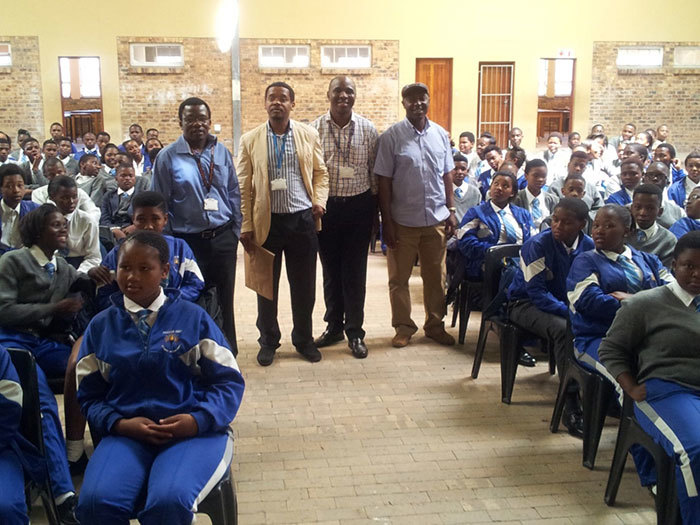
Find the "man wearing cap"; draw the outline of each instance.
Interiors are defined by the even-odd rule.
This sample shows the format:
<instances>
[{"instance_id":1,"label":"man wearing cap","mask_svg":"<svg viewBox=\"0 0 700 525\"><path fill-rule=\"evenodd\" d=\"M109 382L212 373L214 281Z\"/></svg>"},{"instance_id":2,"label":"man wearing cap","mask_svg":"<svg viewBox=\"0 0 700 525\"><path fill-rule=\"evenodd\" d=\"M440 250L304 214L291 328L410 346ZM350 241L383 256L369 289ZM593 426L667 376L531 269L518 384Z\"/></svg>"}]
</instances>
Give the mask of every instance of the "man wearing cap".
<instances>
[{"instance_id":1,"label":"man wearing cap","mask_svg":"<svg viewBox=\"0 0 700 525\"><path fill-rule=\"evenodd\" d=\"M443 345L454 345L455 339L445 331L443 319L446 313L444 284L445 280L445 240L455 232L457 226L450 173L454 167L448 135L444 129L427 118L430 99L427 86L421 83L406 85L402 90L402 102L407 118L391 126L380 138L374 171L378 178L380 207L382 215L383 238L388 247L388 268L392 323L396 333L392 341L394 347L405 347L418 328L411 318L411 303L408 283L417 255L420 261L425 311L424 331L426 336Z\"/></svg>"},{"instance_id":2,"label":"man wearing cap","mask_svg":"<svg viewBox=\"0 0 700 525\"><path fill-rule=\"evenodd\" d=\"M354 81L346 75L332 78L327 92L330 108L328 112L314 121L312 125L319 133L325 162L329 172L329 195L326 213L323 218L323 227L319 234L319 253L323 269L324 296L326 309L324 320L327 324L326 329L316 341L316 346L320 348L343 340L345 332L352 354L357 358L365 358L368 352L364 339L365 333L363 328L368 250L376 208L376 180L373 170L378 134L372 122L352 111L357 91Z\"/></svg>"}]
</instances>

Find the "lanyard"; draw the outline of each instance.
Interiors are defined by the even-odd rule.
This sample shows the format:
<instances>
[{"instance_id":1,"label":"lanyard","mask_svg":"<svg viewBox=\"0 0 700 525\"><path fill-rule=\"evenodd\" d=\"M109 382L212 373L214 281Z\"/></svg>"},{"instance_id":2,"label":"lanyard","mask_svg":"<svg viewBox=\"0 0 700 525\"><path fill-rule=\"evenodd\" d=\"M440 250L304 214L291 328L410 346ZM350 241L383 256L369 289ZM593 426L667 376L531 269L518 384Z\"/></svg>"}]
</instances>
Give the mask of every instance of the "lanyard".
<instances>
[{"instance_id":1,"label":"lanyard","mask_svg":"<svg viewBox=\"0 0 700 525\"><path fill-rule=\"evenodd\" d=\"M345 153L342 152L340 141L340 136L336 137L331 122L328 121L329 131L333 139L336 146L338 152L344 159L346 165L349 165L351 149L351 143L353 138L354 132L354 127L351 127L348 138L347 148Z\"/></svg>"},{"instance_id":2,"label":"lanyard","mask_svg":"<svg viewBox=\"0 0 700 525\"><path fill-rule=\"evenodd\" d=\"M285 152L289 131L287 131L282 137L282 145L280 150L278 143L278 136L273 131L273 137L276 157L277 171L279 173L281 169L282 164Z\"/></svg>"},{"instance_id":3,"label":"lanyard","mask_svg":"<svg viewBox=\"0 0 700 525\"><path fill-rule=\"evenodd\" d=\"M203 183L207 190L210 192L213 181L214 170L215 168L214 155L215 143L211 148L211 155L208 179L203 169L201 164L199 155L193 155L196 163Z\"/></svg>"}]
</instances>

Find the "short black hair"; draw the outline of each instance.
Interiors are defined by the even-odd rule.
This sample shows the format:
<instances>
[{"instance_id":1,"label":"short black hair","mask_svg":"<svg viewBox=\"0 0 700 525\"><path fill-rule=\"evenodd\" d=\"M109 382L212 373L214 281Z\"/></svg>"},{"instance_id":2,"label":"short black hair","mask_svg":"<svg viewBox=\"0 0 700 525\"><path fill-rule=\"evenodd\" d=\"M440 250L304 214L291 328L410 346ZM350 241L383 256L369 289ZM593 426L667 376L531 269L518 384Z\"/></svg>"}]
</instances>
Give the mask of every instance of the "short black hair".
<instances>
[{"instance_id":1,"label":"short black hair","mask_svg":"<svg viewBox=\"0 0 700 525\"><path fill-rule=\"evenodd\" d=\"M549 138L558 138L561 144L563 141L563 137L561 133L555 131L550 133L547 140L549 140Z\"/></svg>"},{"instance_id":2,"label":"short black hair","mask_svg":"<svg viewBox=\"0 0 700 525\"><path fill-rule=\"evenodd\" d=\"M509 130L509 136L513 131L517 130L521 132L522 134L522 130L518 127L514 127Z\"/></svg>"},{"instance_id":3,"label":"short black hair","mask_svg":"<svg viewBox=\"0 0 700 525\"><path fill-rule=\"evenodd\" d=\"M693 249L700 250L700 230L696 230L687 233L680 237L676 244L673 254L673 258L676 259L681 255L683 251Z\"/></svg>"},{"instance_id":4,"label":"short black hair","mask_svg":"<svg viewBox=\"0 0 700 525\"><path fill-rule=\"evenodd\" d=\"M52 144L58 146L58 145L54 139L48 139L44 141L42 145L42 149L46 147L47 145Z\"/></svg>"},{"instance_id":5,"label":"short black hair","mask_svg":"<svg viewBox=\"0 0 700 525\"><path fill-rule=\"evenodd\" d=\"M117 259L118 261L124 248L128 244L135 243L151 247L158 251L160 264L165 264L169 262L169 248L167 242L162 234L151 231L143 230L137 230L128 237L122 244L118 252Z\"/></svg>"},{"instance_id":6,"label":"short black hair","mask_svg":"<svg viewBox=\"0 0 700 525\"><path fill-rule=\"evenodd\" d=\"M13 163L8 163L0 167L0 186L2 186L5 177L20 175L24 181L25 175L22 170L17 164Z\"/></svg>"},{"instance_id":7,"label":"short black hair","mask_svg":"<svg viewBox=\"0 0 700 525\"><path fill-rule=\"evenodd\" d=\"M268 91L272 88L277 87L284 88L288 90L291 102L295 102L295 94L293 88L288 84L282 81L277 81L268 85L265 90L264 94L264 98L267 98Z\"/></svg>"},{"instance_id":8,"label":"short black hair","mask_svg":"<svg viewBox=\"0 0 700 525\"><path fill-rule=\"evenodd\" d=\"M684 163L687 164L687 162L691 159L700 159L700 151L696 150L694 150L686 156Z\"/></svg>"},{"instance_id":9,"label":"short black hair","mask_svg":"<svg viewBox=\"0 0 700 525\"><path fill-rule=\"evenodd\" d=\"M579 180L583 182L584 182L584 187L586 183L586 180L581 173L574 173L572 174L568 174L563 183L562 186L565 186L568 181L571 180Z\"/></svg>"},{"instance_id":10,"label":"short black hair","mask_svg":"<svg viewBox=\"0 0 700 525\"><path fill-rule=\"evenodd\" d=\"M479 136L479 138L487 138L489 141L489 145L496 145L497 142L495 137L490 132L486 131L483 131Z\"/></svg>"},{"instance_id":11,"label":"short black hair","mask_svg":"<svg viewBox=\"0 0 700 525\"><path fill-rule=\"evenodd\" d=\"M538 167L542 167L547 168L547 165L545 161L541 159L537 158L536 158L527 162L525 169L525 174L527 174L533 169Z\"/></svg>"},{"instance_id":12,"label":"short black hair","mask_svg":"<svg viewBox=\"0 0 700 525\"><path fill-rule=\"evenodd\" d=\"M39 145L39 141L36 139L30 136L29 137L23 140L21 144L21 147L24 151L24 149L28 143L35 142Z\"/></svg>"},{"instance_id":13,"label":"short black hair","mask_svg":"<svg viewBox=\"0 0 700 525\"><path fill-rule=\"evenodd\" d=\"M51 199L56 195L61 188L71 189L76 188L77 190L77 184L73 178L65 175L61 175L54 178L48 185L48 194Z\"/></svg>"},{"instance_id":14,"label":"short black hair","mask_svg":"<svg viewBox=\"0 0 700 525\"><path fill-rule=\"evenodd\" d=\"M570 156L569 163L574 159L577 158L588 161L588 154L582 151L573 151Z\"/></svg>"},{"instance_id":15,"label":"short black hair","mask_svg":"<svg viewBox=\"0 0 700 525\"><path fill-rule=\"evenodd\" d=\"M655 184L641 184L634 189L633 194L633 199L636 195L641 194L655 195L658 197L659 205L661 206L663 202L663 192L660 187Z\"/></svg>"},{"instance_id":16,"label":"short black hair","mask_svg":"<svg viewBox=\"0 0 700 525\"><path fill-rule=\"evenodd\" d=\"M518 169L524 164L527 158L527 153L523 148L519 147L514 147L506 150L506 158L512 160Z\"/></svg>"},{"instance_id":17,"label":"short black hair","mask_svg":"<svg viewBox=\"0 0 700 525\"><path fill-rule=\"evenodd\" d=\"M510 200L512 200L517 195L518 189L518 184L516 176L509 172L505 171L497 171L492 175L491 184L498 176L506 177L510 180L513 193Z\"/></svg>"},{"instance_id":18,"label":"short black hair","mask_svg":"<svg viewBox=\"0 0 700 525\"><path fill-rule=\"evenodd\" d=\"M574 136L578 136L580 140L581 136L582 135L578 132L574 132L576 131L569 133L568 137L567 138L569 143L571 141Z\"/></svg>"},{"instance_id":19,"label":"short black hair","mask_svg":"<svg viewBox=\"0 0 700 525\"><path fill-rule=\"evenodd\" d=\"M42 167L42 171L45 175L47 169L60 164L62 166L63 166L63 162L57 157L50 157L52 158L45 159L45 160Z\"/></svg>"},{"instance_id":20,"label":"short black hair","mask_svg":"<svg viewBox=\"0 0 700 525\"><path fill-rule=\"evenodd\" d=\"M578 220L585 222L588 220L589 214L589 208L585 201L575 198L565 197L560 199L555 206L553 211L559 208L565 209L573 214L576 218Z\"/></svg>"},{"instance_id":21,"label":"short black hair","mask_svg":"<svg viewBox=\"0 0 700 525\"><path fill-rule=\"evenodd\" d=\"M634 221L629 208L618 204L606 204L597 210L598 214L603 211L609 211L613 213L622 223L626 228L634 228Z\"/></svg>"},{"instance_id":22,"label":"short black hair","mask_svg":"<svg viewBox=\"0 0 700 525\"><path fill-rule=\"evenodd\" d=\"M638 160L639 159L632 158L628 158L623 160L620 164L620 166L621 170L623 166L628 165L635 165L642 173L643 175L644 171L643 163Z\"/></svg>"},{"instance_id":23,"label":"short black hair","mask_svg":"<svg viewBox=\"0 0 700 525\"><path fill-rule=\"evenodd\" d=\"M453 162L464 162L468 164L469 162L468 158L463 155L462 153L458 152L453 155Z\"/></svg>"},{"instance_id":24,"label":"short black hair","mask_svg":"<svg viewBox=\"0 0 700 525\"><path fill-rule=\"evenodd\" d=\"M143 134L143 128L137 123L133 123L129 126L129 130L134 127L138 128Z\"/></svg>"},{"instance_id":25,"label":"short black hair","mask_svg":"<svg viewBox=\"0 0 700 525\"><path fill-rule=\"evenodd\" d=\"M115 171L115 175L116 174L121 170L119 169L134 169L134 167L132 163L128 162L121 162L114 167Z\"/></svg>"},{"instance_id":26,"label":"short black hair","mask_svg":"<svg viewBox=\"0 0 700 525\"><path fill-rule=\"evenodd\" d=\"M54 204L45 203L28 213L20 219L18 227L21 240L24 246L31 247L36 244L41 236L42 232L46 226L46 221L49 215L60 212Z\"/></svg>"},{"instance_id":27,"label":"short black hair","mask_svg":"<svg viewBox=\"0 0 700 525\"><path fill-rule=\"evenodd\" d=\"M20 127L17 131L17 135L30 135L29 131L25 129L21 128Z\"/></svg>"},{"instance_id":28,"label":"short black hair","mask_svg":"<svg viewBox=\"0 0 700 525\"><path fill-rule=\"evenodd\" d=\"M62 123L55 121L50 124L50 128L54 126L54 125L58 125L62 128L64 127ZM24 131L22 130L18 130L18 135L20 131Z\"/></svg>"},{"instance_id":29,"label":"short black hair","mask_svg":"<svg viewBox=\"0 0 700 525\"><path fill-rule=\"evenodd\" d=\"M482 153L484 157L489 153L493 151L497 151L498 153L502 155L501 149L495 144L491 144L485 148Z\"/></svg>"},{"instance_id":30,"label":"short black hair","mask_svg":"<svg viewBox=\"0 0 700 525\"><path fill-rule=\"evenodd\" d=\"M152 207L158 208L165 214L167 214L167 203L165 197L160 192L152 191L142 191L135 194L131 202L132 210L136 211L137 208Z\"/></svg>"},{"instance_id":31,"label":"short black hair","mask_svg":"<svg viewBox=\"0 0 700 525\"><path fill-rule=\"evenodd\" d=\"M109 141L111 139L111 135L108 132L104 131L101 131L96 134L96 137L105 136L106 136Z\"/></svg>"},{"instance_id":32,"label":"short black hair","mask_svg":"<svg viewBox=\"0 0 700 525\"><path fill-rule=\"evenodd\" d=\"M85 164L86 164L89 159L94 159L98 161L99 163L99 158L94 154L90 153L82 156L79 160L79 167L81 167Z\"/></svg>"},{"instance_id":33,"label":"short black hair","mask_svg":"<svg viewBox=\"0 0 700 525\"><path fill-rule=\"evenodd\" d=\"M72 145L72 141L69 137L65 136L61 136L56 139L56 141L59 145L62 142L66 141L71 143Z\"/></svg>"},{"instance_id":34,"label":"short black hair","mask_svg":"<svg viewBox=\"0 0 700 525\"><path fill-rule=\"evenodd\" d=\"M158 132L158 129L156 128L150 128L146 130L146 134L147 134L151 131L155 131Z\"/></svg>"},{"instance_id":35,"label":"short black hair","mask_svg":"<svg viewBox=\"0 0 700 525\"><path fill-rule=\"evenodd\" d=\"M206 107L209 118L211 118L211 111L209 105L203 100L197 97L189 97L182 102L179 106L178 111L178 121L181 122L185 106L198 106L202 105Z\"/></svg>"},{"instance_id":36,"label":"short black hair","mask_svg":"<svg viewBox=\"0 0 700 525\"><path fill-rule=\"evenodd\" d=\"M635 142L631 142L624 148L629 148L639 155L642 160L645 160L648 156L648 148L643 145Z\"/></svg>"},{"instance_id":37,"label":"short black hair","mask_svg":"<svg viewBox=\"0 0 700 525\"><path fill-rule=\"evenodd\" d=\"M5 132L1 131L0 131L0 136L6 137L5 138L5 139L0 138L0 140L8 143L11 148L12 141L10 135Z\"/></svg>"},{"instance_id":38,"label":"short black hair","mask_svg":"<svg viewBox=\"0 0 700 525\"><path fill-rule=\"evenodd\" d=\"M660 143L656 148L657 150L661 148L664 148L668 150L672 158L676 158L676 151L674 146L668 143Z\"/></svg>"},{"instance_id":39,"label":"short black hair","mask_svg":"<svg viewBox=\"0 0 700 525\"><path fill-rule=\"evenodd\" d=\"M114 144L110 142L104 146L103 152L101 156L101 160L104 165L105 163L105 153L106 153L108 149L116 149L116 150L121 152L116 144Z\"/></svg>"},{"instance_id":40,"label":"short black hair","mask_svg":"<svg viewBox=\"0 0 700 525\"><path fill-rule=\"evenodd\" d=\"M459 136L459 138L465 137L472 143L476 142L475 141L475 137L473 133L469 131L464 131L466 132L462 132Z\"/></svg>"},{"instance_id":41,"label":"short black hair","mask_svg":"<svg viewBox=\"0 0 700 525\"><path fill-rule=\"evenodd\" d=\"M628 126L632 127L636 132L636 125L633 123L629 122L623 126L623 128L627 126Z\"/></svg>"}]
</instances>

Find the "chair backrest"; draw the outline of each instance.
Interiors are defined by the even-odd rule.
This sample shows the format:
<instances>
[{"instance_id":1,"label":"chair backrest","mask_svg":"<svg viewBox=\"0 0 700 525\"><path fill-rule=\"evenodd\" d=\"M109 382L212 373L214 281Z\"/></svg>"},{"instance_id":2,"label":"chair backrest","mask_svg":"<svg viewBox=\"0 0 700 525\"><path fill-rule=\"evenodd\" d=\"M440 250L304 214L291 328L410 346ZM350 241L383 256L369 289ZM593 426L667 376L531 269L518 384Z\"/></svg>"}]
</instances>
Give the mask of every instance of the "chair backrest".
<instances>
[{"instance_id":1,"label":"chair backrest","mask_svg":"<svg viewBox=\"0 0 700 525\"><path fill-rule=\"evenodd\" d=\"M36 363L33 355L28 350L9 348L8 352L16 370L22 387L23 395L22 415L20 425L20 432L25 439L35 446L41 455L44 455L44 446L41 419Z\"/></svg>"},{"instance_id":2,"label":"chair backrest","mask_svg":"<svg viewBox=\"0 0 700 525\"><path fill-rule=\"evenodd\" d=\"M501 274L505 267L503 260L506 259L518 257L521 245L513 244L503 244L490 247L486 252L484 266L484 273L483 302L484 306L489 305L498 293Z\"/></svg>"}]
</instances>

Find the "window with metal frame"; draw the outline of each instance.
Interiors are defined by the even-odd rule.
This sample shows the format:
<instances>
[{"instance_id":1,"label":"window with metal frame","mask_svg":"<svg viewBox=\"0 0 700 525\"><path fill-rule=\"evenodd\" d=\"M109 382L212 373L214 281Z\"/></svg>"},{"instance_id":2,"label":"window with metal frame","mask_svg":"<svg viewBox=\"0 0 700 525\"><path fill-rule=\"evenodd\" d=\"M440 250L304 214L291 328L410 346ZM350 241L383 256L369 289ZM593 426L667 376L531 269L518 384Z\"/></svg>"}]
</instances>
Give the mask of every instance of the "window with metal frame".
<instances>
[{"instance_id":1,"label":"window with metal frame","mask_svg":"<svg viewBox=\"0 0 700 525\"><path fill-rule=\"evenodd\" d=\"M681 68L700 68L700 46L679 46L674 49L674 67Z\"/></svg>"},{"instance_id":2,"label":"window with metal frame","mask_svg":"<svg viewBox=\"0 0 700 525\"><path fill-rule=\"evenodd\" d=\"M616 63L618 69L628 69L637 68L642 69L659 68L663 66L663 46L631 46L629 47L622 47L618 48Z\"/></svg>"},{"instance_id":3,"label":"window with metal frame","mask_svg":"<svg viewBox=\"0 0 700 525\"><path fill-rule=\"evenodd\" d=\"M184 50L182 44L172 43L130 43L130 65L134 67L160 67L165 68L180 67L184 66Z\"/></svg>"},{"instance_id":4,"label":"window with metal frame","mask_svg":"<svg viewBox=\"0 0 700 525\"><path fill-rule=\"evenodd\" d=\"M495 63L479 62L479 69L478 134L488 131L496 138L497 144L502 147L507 147L508 141L508 133L512 125L512 119L513 109L512 105L514 74L514 62Z\"/></svg>"},{"instance_id":5,"label":"window with metal frame","mask_svg":"<svg viewBox=\"0 0 700 525\"><path fill-rule=\"evenodd\" d=\"M12 66L11 44L4 42L0 42L0 67L8 67Z\"/></svg>"},{"instance_id":6,"label":"window with metal frame","mask_svg":"<svg viewBox=\"0 0 700 525\"><path fill-rule=\"evenodd\" d=\"M259 50L258 59L259 67L264 68L308 68L310 64L310 47L306 45L260 45Z\"/></svg>"},{"instance_id":7,"label":"window with metal frame","mask_svg":"<svg viewBox=\"0 0 700 525\"><path fill-rule=\"evenodd\" d=\"M321 67L326 68L356 69L371 68L371 46L367 45L329 45L327 46L321 46Z\"/></svg>"}]
</instances>

